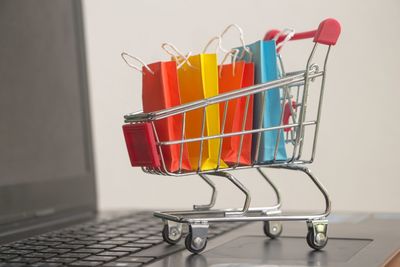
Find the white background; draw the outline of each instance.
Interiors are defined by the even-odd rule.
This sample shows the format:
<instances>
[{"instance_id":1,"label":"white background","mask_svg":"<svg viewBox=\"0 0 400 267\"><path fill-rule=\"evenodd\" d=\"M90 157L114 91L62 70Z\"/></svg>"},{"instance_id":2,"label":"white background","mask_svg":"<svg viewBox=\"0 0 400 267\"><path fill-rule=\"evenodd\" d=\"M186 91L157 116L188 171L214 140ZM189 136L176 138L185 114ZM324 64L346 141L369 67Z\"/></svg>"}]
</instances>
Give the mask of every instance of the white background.
<instances>
[{"instance_id":1,"label":"white background","mask_svg":"<svg viewBox=\"0 0 400 267\"><path fill-rule=\"evenodd\" d=\"M121 128L124 114L141 109L141 77L139 73L127 67L120 57L122 50L140 57L148 63L168 59L160 48L160 44L166 41L172 42L184 51L199 52L209 39L223 30L228 24L237 23L244 29L246 41L251 42L261 38L268 29L291 27L299 31L314 29L324 18L333 17L342 23L342 34L330 57L322 120L316 160L311 169L321 180L331 194L334 210L345 211L400 211L400 141L399 110L400 90L398 83L400 72L400 2L396 0L341 1L235 1L231 0L217 1L208 0L196 1L109 1L89 0L84 2L84 8L94 144L100 209L123 208L186 208L195 203L203 204L209 200L210 190L197 176L181 178L150 176L130 167ZM270 171L271 176L283 193L284 208L292 210L317 209L323 207L323 200L311 183L303 176L283 171ZM240 179L253 193L253 205L273 204L272 192L255 172L251 170L238 173ZM241 205L243 198L235 188L221 178L215 178L219 191L218 207L236 207ZM303 66L310 49L311 41L291 43L295 48L287 59L289 66ZM229 36L232 46L239 46L233 31Z\"/></svg>"}]
</instances>

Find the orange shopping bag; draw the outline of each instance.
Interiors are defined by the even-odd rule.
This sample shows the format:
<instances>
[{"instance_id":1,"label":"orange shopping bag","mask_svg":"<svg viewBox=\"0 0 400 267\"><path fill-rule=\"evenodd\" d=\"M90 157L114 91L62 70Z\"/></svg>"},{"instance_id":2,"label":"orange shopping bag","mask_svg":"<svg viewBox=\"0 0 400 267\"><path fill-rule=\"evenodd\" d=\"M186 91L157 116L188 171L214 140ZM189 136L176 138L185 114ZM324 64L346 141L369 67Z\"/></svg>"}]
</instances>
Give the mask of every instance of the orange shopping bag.
<instances>
[{"instance_id":1,"label":"orange shopping bag","mask_svg":"<svg viewBox=\"0 0 400 267\"><path fill-rule=\"evenodd\" d=\"M164 43L161 47L179 63L178 76L182 103L187 103L212 97L218 95L218 67L216 54L206 54L204 53L196 55L184 55L175 47L168 43ZM187 139L196 138L218 135L220 134L219 109L219 104L214 104L204 108L187 111L186 118L185 131ZM188 143L189 159L193 170L207 170L214 169L218 167L224 168L228 166L219 158L220 137L207 140ZM168 49L173 49L176 55L169 52Z\"/></svg>"},{"instance_id":2,"label":"orange shopping bag","mask_svg":"<svg viewBox=\"0 0 400 267\"><path fill-rule=\"evenodd\" d=\"M142 70L138 69L142 72L142 98L143 110L145 113L157 111L176 106L181 104L179 87L177 73L177 66L175 61L161 62L157 62L147 65L139 60L143 65ZM182 145L182 161L180 166L180 162L181 144L175 144L173 145L161 145L162 154L167 171L174 172L181 170L191 170L188 154L187 145ZM182 125L183 118L182 114L179 114L155 121L156 133L160 142L182 140ZM136 66L127 63L131 66L138 70ZM131 58L138 60L137 58L131 56ZM137 142L143 142L143 140L137 140Z\"/></svg>"},{"instance_id":3,"label":"orange shopping bag","mask_svg":"<svg viewBox=\"0 0 400 267\"><path fill-rule=\"evenodd\" d=\"M191 66L186 62L178 72L179 82L181 87L182 103L186 103L211 97L218 95L218 82L217 59L215 54L198 54L200 55L190 56L189 59ZM226 167L226 164L218 159L220 139L211 139L203 141L203 148L200 147L201 142L193 142L188 144L191 164L193 169L197 169L199 164L200 156L200 152L202 151L200 167L201 170L209 170L218 167ZM211 105L205 108L204 136L211 136L220 134L219 110L219 106L217 105ZM187 112L186 121L186 128L187 138L197 138L202 135L201 131L203 118L203 109L198 109Z\"/></svg>"},{"instance_id":4,"label":"orange shopping bag","mask_svg":"<svg viewBox=\"0 0 400 267\"><path fill-rule=\"evenodd\" d=\"M224 116L226 103L222 102L220 105L221 130L223 128L225 133L234 133L252 129L253 117L253 95L243 97L234 99L228 102L225 121L225 126L222 125ZM254 64L241 61L240 61L229 64L219 65L219 92L220 94L233 91L242 88L250 86L254 84ZM222 146L222 160L223 160L230 165L251 165L251 150L252 134L247 134L245 135L240 135L224 138Z\"/></svg>"}]
</instances>

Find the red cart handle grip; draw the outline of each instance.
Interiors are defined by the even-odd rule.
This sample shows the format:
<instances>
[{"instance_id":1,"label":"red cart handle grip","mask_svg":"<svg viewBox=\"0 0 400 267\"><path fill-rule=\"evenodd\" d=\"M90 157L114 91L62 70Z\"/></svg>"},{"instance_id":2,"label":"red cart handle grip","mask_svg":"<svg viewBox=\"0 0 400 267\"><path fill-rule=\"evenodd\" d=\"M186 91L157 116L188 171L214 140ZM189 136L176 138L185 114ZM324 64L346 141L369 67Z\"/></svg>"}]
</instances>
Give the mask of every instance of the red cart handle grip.
<instances>
[{"instance_id":1,"label":"red cart handle grip","mask_svg":"<svg viewBox=\"0 0 400 267\"><path fill-rule=\"evenodd\" d=\"M329 18L322 21L319 25L318 29L294 34L294 36L289 40L299 40L313 38L313 42L326 45L335 45L339 37L341 31L341 27L340 23L336 20L332 18ZM275 29L267 32L264 37L264 40L272 40L280 31ZM285 39L286 35L281 35L276 42L277 44L281 42Z\"/></svg>"}]
</instances>

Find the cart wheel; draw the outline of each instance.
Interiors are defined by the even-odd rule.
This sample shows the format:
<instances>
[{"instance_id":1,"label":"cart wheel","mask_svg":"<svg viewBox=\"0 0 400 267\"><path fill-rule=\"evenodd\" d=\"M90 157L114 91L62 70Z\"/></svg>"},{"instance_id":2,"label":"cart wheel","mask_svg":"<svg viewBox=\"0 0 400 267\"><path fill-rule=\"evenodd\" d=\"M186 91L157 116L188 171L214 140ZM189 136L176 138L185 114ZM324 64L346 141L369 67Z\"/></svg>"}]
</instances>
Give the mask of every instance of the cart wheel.
<instances>
[{"instance_id":1,"label":"cart wheel","mask_svg":"<svg viewBox=\"0 0 400 267\"><path fill-rule=\"evenodd\" d=\"M283 230L283 227L281 222L275 221L264 221L263 228L264 232L266 236L272 239L274 239L280 236Z\"/></svg>"},{"instance_id":2,"label":"cart wheel","mask_svg":"<svg viewBox=\"0 0 400 267\"><path fill-rule=\"evenodd\" d=\"M165 224L163 230L162 229L162 234L163 240L169 244L174 245L178 243L181 239L182 235L182 231L177 227L176 226L172 226L169 228L168 224Z\"/></svg>"},{"instance_id":3,"label":"cart wheel","mask_svg":"<svg viewBox=\"0 0 400 267\"><path fill-rule=\"evenodd\" d=\"M185 239L185 245L187 249L188 250L192 253L193 253L197 254L201 252L206 248L207 242L207 238L204 239L200 237L197 237L193 239L192 233L188 233L188 234Z\"/></svg>"},{"instance_id":4,"label":"cart wheel","mask_svg":"<svg viewBox=\"0 0 400 267\"><path fill-rule=\"evenodd\" d=\"M320 250L325 247L328 241L328 238L325 231L325 233L321 232L318 232L315 237L313 228L309 228L308 231L306 239L309 246L315 250Z\"/></svg>"}]
</instances>

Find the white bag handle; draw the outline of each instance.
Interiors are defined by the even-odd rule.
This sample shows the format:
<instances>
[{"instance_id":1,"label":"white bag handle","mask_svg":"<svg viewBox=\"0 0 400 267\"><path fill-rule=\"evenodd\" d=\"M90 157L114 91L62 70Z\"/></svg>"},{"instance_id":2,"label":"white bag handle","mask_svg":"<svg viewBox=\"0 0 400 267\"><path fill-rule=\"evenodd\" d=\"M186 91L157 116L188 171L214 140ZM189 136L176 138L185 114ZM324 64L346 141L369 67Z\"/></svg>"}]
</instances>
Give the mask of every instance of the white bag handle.
<instances>
[{"instance_id":1,"label":"white bag handle","mask_svg":"<svg viewBox=\"0 0 400 267\"><path fill-rule=\"evenodd\" d=\"M161 48L169 55L175 59L175 61L179 63L177 67L178 69L181 68L187 61L188 66L194 68L194 66L190 64L189 57L191 56L192 52L189 52L189 53L185 55L174 45L170 43L166 42L161 45Z\"/></svg>"},{"instance_id":2,"label":"white bag handle","mask_svg":"<svg viewBox=\"0 0 400 267\"><path fill-rule=\"evenodd\" d=\"M283 41L280 42L276 47L277 51L280 48L290 40L295 34L295 30L290 28L286 28L274 36L273 40L276 42L279 38L281 36L285 34L287 34L286 35Z\"/></svg>"},{"instance_id":3,"label":"white bag handle","mask_svg":"<svg viewBox=\"0 0 400 267\"><path fill-rule=\"evenodd\" d=\"M246 51L249 55L251 61L252 53L250 49L246 44L245 39L244 41L244 36L242 28L239 25L235 24L231 24L227 26L220 35L221 41L222 43L222 39L225 34L231 29L234 28L239 32L239 36L243 49L242 55L238 58L241 59L244 57ZM225 51L227 51L226 48Z\"/></svg>"},{"instance_id":4,"label":"white bag handle","mask_svg":"<svg viewBox=\"0 0 400 267\"><path fill-rule=\"evenodd\" d=\"M142 73L145 74L139 66L132 64L134 63L129 62L130 60L134 60L138 62L147 69L150 73L154 75L154 73L146 63L137 57L131 55L125 52L122 52L121 55L122 59L124 60L126 64L132 68L133 68ZM129 57L129 61L128 59Z\"/></svg>"},{"instance_id":5,"label":"white bag handle","mask_svg":"<svg viewBox=\"0 0 400 267\"><path fill-rule=\"evenodd\" d=\"M219 74L219 76L221 79L223 66L224 63L227 59L229 55L231 55L232 69L232 73L234 76L235 72L235 68L237 56L239 54L239 50L237 49L232 49L226 53L220 65Z\"/></svg>"},{"instance_id":6,"label":"white bag handle","mask_svg":"<svg viewBox=\"0 0 400 267\"><path fill-rule=\"evenodd\" d=\"M222 46L221 37L219 36L216 36L212 37L203 49L202 53L205 54L211 44L215 41L218 40L218 46L216 47L216 51L217 53L218 49L224 52L225 53L229 53L230 51L223 48Z\"/></svg>"}]
</instances>

